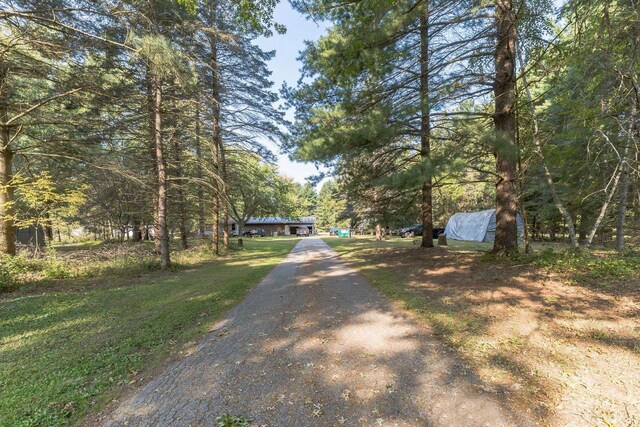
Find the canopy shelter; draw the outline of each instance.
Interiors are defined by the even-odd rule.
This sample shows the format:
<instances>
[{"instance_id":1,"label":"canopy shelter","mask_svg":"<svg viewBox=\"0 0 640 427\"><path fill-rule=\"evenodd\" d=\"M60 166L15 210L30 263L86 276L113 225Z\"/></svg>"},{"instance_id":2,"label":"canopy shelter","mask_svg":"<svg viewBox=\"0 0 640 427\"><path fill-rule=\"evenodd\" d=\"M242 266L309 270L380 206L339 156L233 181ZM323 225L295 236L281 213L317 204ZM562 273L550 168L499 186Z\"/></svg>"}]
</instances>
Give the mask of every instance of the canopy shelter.
<instances>
[{"instance_id":1,"label":"canopy shelter","mask_svg":"<svg viewBox=\"0 0 640 427\"><path fill-rule=\"evenodd\" d=\"M448 240L457 240L481 242L494 242L495 238L496 224L496 213L495 209L483 210L485 211L456 213L449 220L444 231ZM521 214L517 211L517 228L519 241L524 241L524 222Z\"/></svg>"}]
</instances>

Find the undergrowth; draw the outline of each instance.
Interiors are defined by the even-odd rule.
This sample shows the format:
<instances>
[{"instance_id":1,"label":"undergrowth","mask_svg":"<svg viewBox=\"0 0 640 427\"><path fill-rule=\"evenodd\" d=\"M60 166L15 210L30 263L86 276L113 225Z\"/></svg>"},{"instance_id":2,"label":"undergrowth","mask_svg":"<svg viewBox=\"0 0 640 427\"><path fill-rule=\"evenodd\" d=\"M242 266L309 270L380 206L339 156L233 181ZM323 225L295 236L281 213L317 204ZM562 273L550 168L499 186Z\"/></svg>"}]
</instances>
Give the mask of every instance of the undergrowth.
<instances>
[{"instance_id":1,"label":"undergrowth","mask_svg":"<svg viewBox=\"0 0 640 427\"><path fill-rule=\"evenodd\" d=\"M574 249L576 248L560 249L547 248L530 254L520 254L503 261L508 262L531 264L550 270L571 275L577 280L588 281L601 287L610 288L621 282L640 277L640 253L634 250L627 250L622 252L602 251L585 248ZM490 253L484 253L481 260L495 262L500 260Z\"/></svg>"},{"instance_id":2,"label":"undergrowth","mask_svg":"<svg viewBox=\"0 0 640 427\"><path fill-rule=\"evenodd\" d=\"M153 247L149 244L105 244L98 246L68 250L61 248L47 247L43 253L34 254L25 250L14 256L4 256L0 258L0 293L14 291L26 285L32 286L63 279L81 279L110 276L133 276L161 269L160 257L153 252ZM213 260L215 256L206 244L199 244L190 249L183 251L176 251L172 254L173 270Z\"/></svg>"}]
</instances>

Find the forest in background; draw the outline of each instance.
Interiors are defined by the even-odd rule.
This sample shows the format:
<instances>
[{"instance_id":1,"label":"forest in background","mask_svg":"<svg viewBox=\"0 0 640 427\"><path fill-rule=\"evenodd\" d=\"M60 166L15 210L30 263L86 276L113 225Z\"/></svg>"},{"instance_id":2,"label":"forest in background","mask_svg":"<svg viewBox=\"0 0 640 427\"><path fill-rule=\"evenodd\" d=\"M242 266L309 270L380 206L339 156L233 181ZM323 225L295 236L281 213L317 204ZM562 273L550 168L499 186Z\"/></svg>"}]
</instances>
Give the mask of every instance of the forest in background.
<instances>
[{"instance_id":1,"label":"forest in background","mask_svg":"<svg viewBox=\"0 0 640 427\"><path fill-rule=\"evenodd\" d=\"M103 1L63 0L4 0L0 14L0 253L15 255L15 227L42 226L49 243L79 229L93 239L141 241L152 237L163 268L171 266L171 239L188 248L188 238L213 228L212 247L216 254L229 246L228 218L242 223L251 216L318 216L321 229L336 225L396 228L422 221L425 230L444 225L451 213L497 207L496 254L511 254L519 251L515 228L516 210L524 214L530 239L567 239L572 245L613 244L621 251L640 229L640 188L638 184L638 64L640 13L635 1L568 0L559 6L547 0L401 1L292 1L293 7L310 18L332 23L326 35L300 53L303 75L297 87L273 88L267 63L275 55L256 46L256 38L287 30L272 19L276 1L192 0ZM279 145L295 159L325 165L334 176L316 195L310 183L303 186L279 174L267 144ZM285 121L283 108L295 107L295 123ZM433 245L425 236L421 246Z\"/></svg>"},{"instance_id":2,"label":"forest in background","mask_svg":"<svg viewBox=\"0 0 640 427\"><path fill-rule=\"evenodd\" d=\"M265 143L281 141L286 124L282 112L275 107L276 97L267 64L275 52L264 52L254 43L257 37L285 30L271 21L275 2L186 1L3 1L1 10L0 95L0 253L15 255L15 227L44 227L47 242L80 230L97 239L154 239L164 269L171 265L169 241L175 234L185 249L195 230L202 235L207 225L269 213L287 213L286 199L297 184L279 175ZM214 226L213 245L217 253L230 244L227 228Z\"/></svg>"}]
</instances>

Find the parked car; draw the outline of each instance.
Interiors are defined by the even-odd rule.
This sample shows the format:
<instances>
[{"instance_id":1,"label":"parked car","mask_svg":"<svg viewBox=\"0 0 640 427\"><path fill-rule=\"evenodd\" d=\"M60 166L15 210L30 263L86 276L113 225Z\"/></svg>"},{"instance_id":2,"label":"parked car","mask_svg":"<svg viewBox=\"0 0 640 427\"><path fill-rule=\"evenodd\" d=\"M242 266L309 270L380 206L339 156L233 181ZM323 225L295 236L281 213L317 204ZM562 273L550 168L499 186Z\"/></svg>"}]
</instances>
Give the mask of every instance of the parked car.
<instances>
[{"instance_id":1,"label":"parked car","mask_svg":"<svg viewBox=\"0 0 640 427\"><path fill-rule=\"evenodd\" d=\"M408 238L423 234L422 233L422 225L420 224L416 224L411 226L402 228L399 232L399 236L402 238L408 237ZM418 232L421 234L416 234Z\"/></svg>"},{"instance_id":2,"label":"parked car","mask_svg":"<svg viewBox=\"0 0 640 427\"><path fill-rule=\"evenodd\" d=\"M445 233L445 228L437 228L435 227L431 230L433 231L432 235L433 239L438 239L438 236Z\"/></svg>"},{"instance_id":3,"label":"parked car","mask_svg":"<svg viewBox=\"0 0 640 427\"><path fill-rule=\"evenodd\" d=\"M403 238L408 237L423 236L423 224L417 224L412 226L403 228L400 232L399 236ZM432 238L437 239L440 233L444 233L445 229L443 228L438 228L434 227L432 230Z\"/></svg>"},{"instance_id":4,"label":"parked car","mask_svg":"<svg viewBox=\"0 0 640 427\"><path fill-rule=\"evenodd\" d=\"M264 237L266 234L265 230L261 228L254 228L243 233L243 236L250 237Z\"/></svg>"},{"instance_id":5,"label":"parked car","mask_svg":"<svg viewBox=\"0 0 640 427\"><path fill-rule=\"evenodd\" d=\"M297 228L296 233L297 236L308 236L310 235L310 231L308 227L302 226Z\"/></svg>"},{"instance_id":6,"label":"parked car","mask_svg":"<svg viewBox=\"0 0 640 427\"><path fill-rule=\"evenodd\" d=\"M337 236L338 234L339 229L335 227L331 227L329 230L329 235L332 236Z\"/></svg>"}]
</instances>

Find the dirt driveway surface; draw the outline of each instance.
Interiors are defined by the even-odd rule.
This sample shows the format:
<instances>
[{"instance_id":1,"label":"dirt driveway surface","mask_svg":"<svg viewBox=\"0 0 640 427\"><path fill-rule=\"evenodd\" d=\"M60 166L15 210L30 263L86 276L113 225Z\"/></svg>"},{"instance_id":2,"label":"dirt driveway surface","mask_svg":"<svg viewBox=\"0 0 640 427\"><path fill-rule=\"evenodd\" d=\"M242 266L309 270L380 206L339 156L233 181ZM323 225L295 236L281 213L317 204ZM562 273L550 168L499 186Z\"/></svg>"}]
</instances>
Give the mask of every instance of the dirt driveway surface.
<instances>
[{"instance_id":1,"label":"dirt driveway surface","mask_svg":"<svg viewBox=\"0 0 640 427\"><path fill-rule=\"evenodd\" d=\"M171 366L115 410L106 426L216 426L216 416L227 414L247 416L255 426L499 426L534 425L527 418L505 406L495 394L483 391L483 385L470 374L462 363L444 349L425 329L393 306L358 274L338 259L336 254L320 238L310 237L302 240L281 264L276 267L203 341L192 354Z\"/></svg>"}]
</instances>

